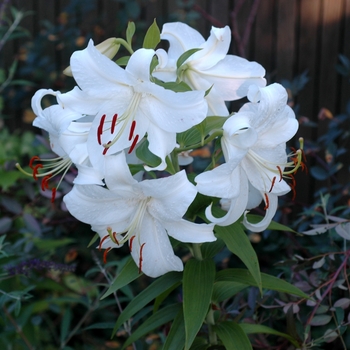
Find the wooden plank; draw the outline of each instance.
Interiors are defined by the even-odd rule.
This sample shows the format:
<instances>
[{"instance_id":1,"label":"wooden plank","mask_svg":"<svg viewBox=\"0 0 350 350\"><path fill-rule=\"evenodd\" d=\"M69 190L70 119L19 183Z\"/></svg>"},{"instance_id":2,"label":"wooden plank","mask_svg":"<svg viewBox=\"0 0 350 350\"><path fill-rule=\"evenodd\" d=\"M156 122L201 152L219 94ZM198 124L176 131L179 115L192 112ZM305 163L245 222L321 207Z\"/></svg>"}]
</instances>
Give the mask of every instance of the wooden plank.
<instances>
[{"instance_id":1,"label":"wooden plank","mask_svg":"<svg viewBox=\"0 0 350 350\"><path fill-rule=\"evenodd\" d=\"M156 19L157 23L161 30L161 27L164 22L165 24L166 18L166 13L165 15L166 7L166 2L161 0L153 0L151 1L147 1L147 2L144 8L145 16L148 26L152 23L154 19Z\"/></svg>"},{"instance_id":2,"label":"wooden plank","mask_svg":"<svg viewBox=\"0 0 350 350\"><path fill-rule=\"evenodd\" d=\"M215 22L209 24L212 26L220 27L224 27L226 25L230 24L230 17L229 4L228 0L215 0L217 1L213 1L209 2L209 12L211 16L215 19Z\"/></svg>"},{"instance_id":3,"label":"wooden plank","mask_svg":"<svg viewBox=\"0 0 350 350\"><path fill-rule=\"evenodd\" d=\"M295 53L296 26L297 18L296 14L297 7L296 0L280 0L276 3L277 7L277 28L276 33L277 37L276 58L276 80L286 79L290 80L294 77Z\"/></svg>"},{"instance_id":4,"label":"wooden plank","mask_svg":"<svg viewBox=\"0 0 350 350\"><path fill-rule=\"evenodd\" d=\"M318 107L321 108L325 107L334 113L337 113L336 106L336 101L338 94L338 77L335 69L337 61L339 47L340 29L341 21L343 13L343 5L341 0L337 1L331 0L324 0L321 33L322 37L320 57L320 69L319 74L320 78L319 91L319 102ZM326 132L326 128L320 127L317 134L321 135Z\"/></svg>"},{"instance_id":5,"label":"wooden plank","mask_svg":"<svg viewBox=\"0 0 350 350\"><path fill-rule=\"evenodd\" d=\"M267 73L271 78L275 73L275 44L276 40L275 31L276 26L275 1L272 0L261 3L257 14L255 26L254 45L254 59L259 63L265 68Z\"/></svg>"},{"instance_id":6,"label":"wooden plank","mask_svg":"<svg viewBox=\"0 0 350 350\"><path fill-rule=\"evenodd\" d=\"M350 44L349 46L350 40L350 0L344 0L343 25L343 32L341 36L340 48L339 49L340 53L344 55L350 60ZM340 95L340 105L338 109L342 112L344 112L348 103L350 99L350 84L349 77L341 77L341 88L339 93Z\"/></svg>"}]
</instances>

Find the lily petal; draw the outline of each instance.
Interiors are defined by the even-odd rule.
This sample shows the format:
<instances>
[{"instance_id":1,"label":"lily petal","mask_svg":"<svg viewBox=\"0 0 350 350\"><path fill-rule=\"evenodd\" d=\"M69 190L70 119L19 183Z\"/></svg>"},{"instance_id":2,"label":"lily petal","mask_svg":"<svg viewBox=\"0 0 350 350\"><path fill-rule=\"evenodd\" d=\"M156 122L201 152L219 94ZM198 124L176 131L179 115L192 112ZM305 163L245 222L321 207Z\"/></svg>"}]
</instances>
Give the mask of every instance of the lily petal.
<instances>
[{"instance_id":1,"label":"lily petal","mask_svg":"<svg viewBox=\"0 0 350 350\"><path fill-rule=\"evenodd\" d=\"M133 240L132 245L131 254L135 262L139 267L140 270L149 276L155 278L170 271L183 271L183 264L180 258L175 255L167 234L165 228L156 220L149 215L145 215L141 227L141 231L138 237Z\"/></svg>"}]
</instances>

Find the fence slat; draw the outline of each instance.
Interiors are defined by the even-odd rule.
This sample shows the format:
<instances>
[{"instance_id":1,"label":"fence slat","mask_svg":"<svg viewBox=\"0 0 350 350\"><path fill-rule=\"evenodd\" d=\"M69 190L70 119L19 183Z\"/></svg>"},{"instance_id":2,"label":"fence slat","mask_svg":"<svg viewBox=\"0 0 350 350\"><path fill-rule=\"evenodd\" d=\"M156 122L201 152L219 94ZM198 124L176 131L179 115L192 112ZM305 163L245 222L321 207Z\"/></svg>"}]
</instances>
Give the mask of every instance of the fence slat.
<instances>
[{"instance_id":1,"label":"fence slat","mask_svg":"<svg viewBox=\"0 0 350 350\"><path fill-rule=\"evenodd\" d=\"M297 15L297 7L296 1L286 0L281 0L277 2L277 28L276 33L277 37L276 58L276 77L277 81L284 79L292 79L294 75L295 49L295 43Z\"/></svg>"}]
</instances>

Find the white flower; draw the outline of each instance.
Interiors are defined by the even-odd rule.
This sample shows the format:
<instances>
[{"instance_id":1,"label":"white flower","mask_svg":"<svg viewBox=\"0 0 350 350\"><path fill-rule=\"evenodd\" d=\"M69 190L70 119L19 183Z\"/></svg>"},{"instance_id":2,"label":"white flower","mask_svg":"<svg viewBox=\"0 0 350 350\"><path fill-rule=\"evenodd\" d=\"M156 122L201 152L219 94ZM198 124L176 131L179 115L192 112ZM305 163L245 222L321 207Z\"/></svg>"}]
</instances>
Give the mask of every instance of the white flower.
<instances>
[{"instance_id":1,"label":"white flower","mask_svg":"<svg viewBox=\"0 0 350 350\"><path fill-rule=\"evenodd\" d=\"M200 49L188 58L180 68L180 79L184 81L194 90L207 90L211 88L210 92L206 97L209 106L208 115L225 116L229 115L225 102L239 99L246 96L249 85L254 84L261 86L266 86L266 80L262 77L266 74L264 68L259 64L237 56L227 54L230 45L231 37L231 32L229 27L219 28L212 27L210 35L206 42L199 32L185 24L180 22L164 24L161 35L162 39L169 41L168 60L165 56L161 61L160 66L156 68L154 75L164 80L176 80L177 76L177 70L176 63L179 57L185 52L192 49Z\"/></svg>"},{"instance_id":2,"label":"white flower","mask_svg":"<svg viewBox=\"0 0 350 350\"><path fill-rule=\"evenodd\" d=\"M204 98L204 91L193 91L178 93L164 88L152 82L150 75L150 65L156 51L149 49L138 49L130 58L125 70L98 51L91 41L85 50L75 52L71 58L71 69L79 87L66 94L62 94L61 99L64 105L74 109L84 114L97 115L93 122L88 141L88 151L95 164L99 162L102 167L104 154L111 155L125 149L132 151L147 133L150 151L161 158L161 164L153 169L162 170L166 168L165 158L176 146L176 133L185 131L204 120L207 112L207 104Z\"/></svg>"},{"instance_id":3,"label":"white flower","mask_svg":"<svg viewBox=\"0 0 350 350\"><path fill-rule=\"evenodd\" d=\"M125 155L123 151L119 154L106 157L106 175L105 180L107 188L99 186L75 185L72 191L63 198L70 213L81 221L92 225L92 229L98 232L101 239L100 247L108 250L119 247L128 240L132 256L141 271L152 277L157 277L169 271L180 271L184 268L181 259L175 256L168 235L180 241L196 243L215 241L212 224L196 224L183 219L184 214L195 197L197 192L195 188L188 180L184 171L168 177L138 182L131 175L125 160Z\"/></svg>"},{"instance_id":4,"label":"white flower","mask_svg":"<svg viewBox=\"0 0 350 350\"><path fill-rule=\"evenodd\" d=\"M247 97L254 103L248 103L241 108L239 112L228 119L223 126L224 134L221 140L226 163L225 163L210 171L201 174L196 177L198 191L204 194L225 199L230 201L227 214L222 218L215 218L211 213L210 206L206 211L207 218L220 225L228 225L238 220L245 210L258 206L260 202L264 199L266 213L264 219L256 224L252 224L244 217L244 226L253 231L261 231L267 228L277 209L278 196L282 195L290 191L290 187L282 177L291 175L301 163L301 152L293 156L298 158L296 166L294 160L288 163L286 151L286 142L294 136L298 127L298 123L292 110L287 104L287 92L280 84L273 84L264 88L260 88L256 86L251 86Z\"/></svg>"},{"instance_id":5,"label":"white flower","mask_svg":"<svg viewBox=\"0 0 350 350\"><path fill-rule=\"evenodd\" d=\"M37 117L33 120L33 125L44 130L49 133L50 146L52 150L59 157L51 158L41 158L35 155L30 162L30 166L33 171L32 175L35 179L42 178L41 187L43 191L49 188L48 181L57 175L61 174L61 179L56 187L52 189L52 200L55 200L56 191L62 180L73 163L78 168L78 174L73 183L86 184L102 184L103 174L91 165L87 150L87 145L88 133L91 126L91 122L88 117L80 114L68 108L64 108L60 102L60 92L51 90L41 89L34 94L32 101L32 108ZM43 109L41 105L43 97L48 95L55 96L58 103ZM18 165L18 167L23 173L25 171Z\"/></svg>"}]
</instances>

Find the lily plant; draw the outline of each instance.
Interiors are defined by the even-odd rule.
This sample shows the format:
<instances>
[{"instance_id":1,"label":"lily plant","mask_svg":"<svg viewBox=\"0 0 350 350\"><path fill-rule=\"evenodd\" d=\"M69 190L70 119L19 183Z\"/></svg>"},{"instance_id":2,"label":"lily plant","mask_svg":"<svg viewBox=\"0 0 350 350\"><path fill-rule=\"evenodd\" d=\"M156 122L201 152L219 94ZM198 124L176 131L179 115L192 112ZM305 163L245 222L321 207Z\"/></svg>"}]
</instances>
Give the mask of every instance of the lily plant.
<instances>
[{"instance_id":1,"label":"lily plant","mask_svg":"<svg viewBox=\"0 0 350 350\"><path fill-rule=\"evenodd\" d=\"M222 295L227 295L227 288L214 283L220 280L213 257L225 247L240 258L247 267L248 282L240 282L258 286L261 292L264 287L256 254L244 231L261 232L269 227L278 207L278 199L295 188L294 172L304 166L302 148L288 153L286 143L297 133L298 125L293 111L288 105L288 96L284 87L276 83L266 86L265 71L262 65L228 53L232 34L229 27L211 29L208 39L186 24L178 22L164 24L161 32L155 21L147 31L142 48L134 50L132 46L135 24L129 23L125 39L112 38L96 45L91 39L85 49L73 53L65 73L77 83L71 91L63 92L41 89L33 96L32 107L36 116L33 125L48 133L51 149L58 156L48 159L35 155L30 163L33 179L42 178L40 185L43 190L52 189L54 201L57 185L51 185L58 174L61 182L71 167L76 168L72 189L64 194L63 201L68 211L78 220L90 225L95 234L91 244L103 252L104 263L117 255L108 253L127 244L131 257L105 295L110 295L142 274L159 279L154 297L159 296L158 304L167 299L170 292L182 285L183 303L171 318L176 317L168 337L180 331L185 333L173 346L170 339L165 348L189 348L197 338L204 321L208 335L207 346L221 344L230 349L238 336L249 350L249 339L237 322L226 323L214 314ZM204 148L213 151L206 166L194 173L195 152ZM275 277L274 284L276 289L304 296L298 289ZM230 100L248 99L237 112L230 110ZM113 335L133 313L121 313L115 327ZM237 271L233 269L224 281L237 282ZM43 109L43 102L48 96L57 101ZM118 57L120 46L127 48L128 56ZM265 214L251 216L249 212L258 207ZM157 46L164 41L170 47L167 51ZM135 340L131 335L125 346ZM228 337L227 331L236 334Z\"/></svg>"}]
</instances>

